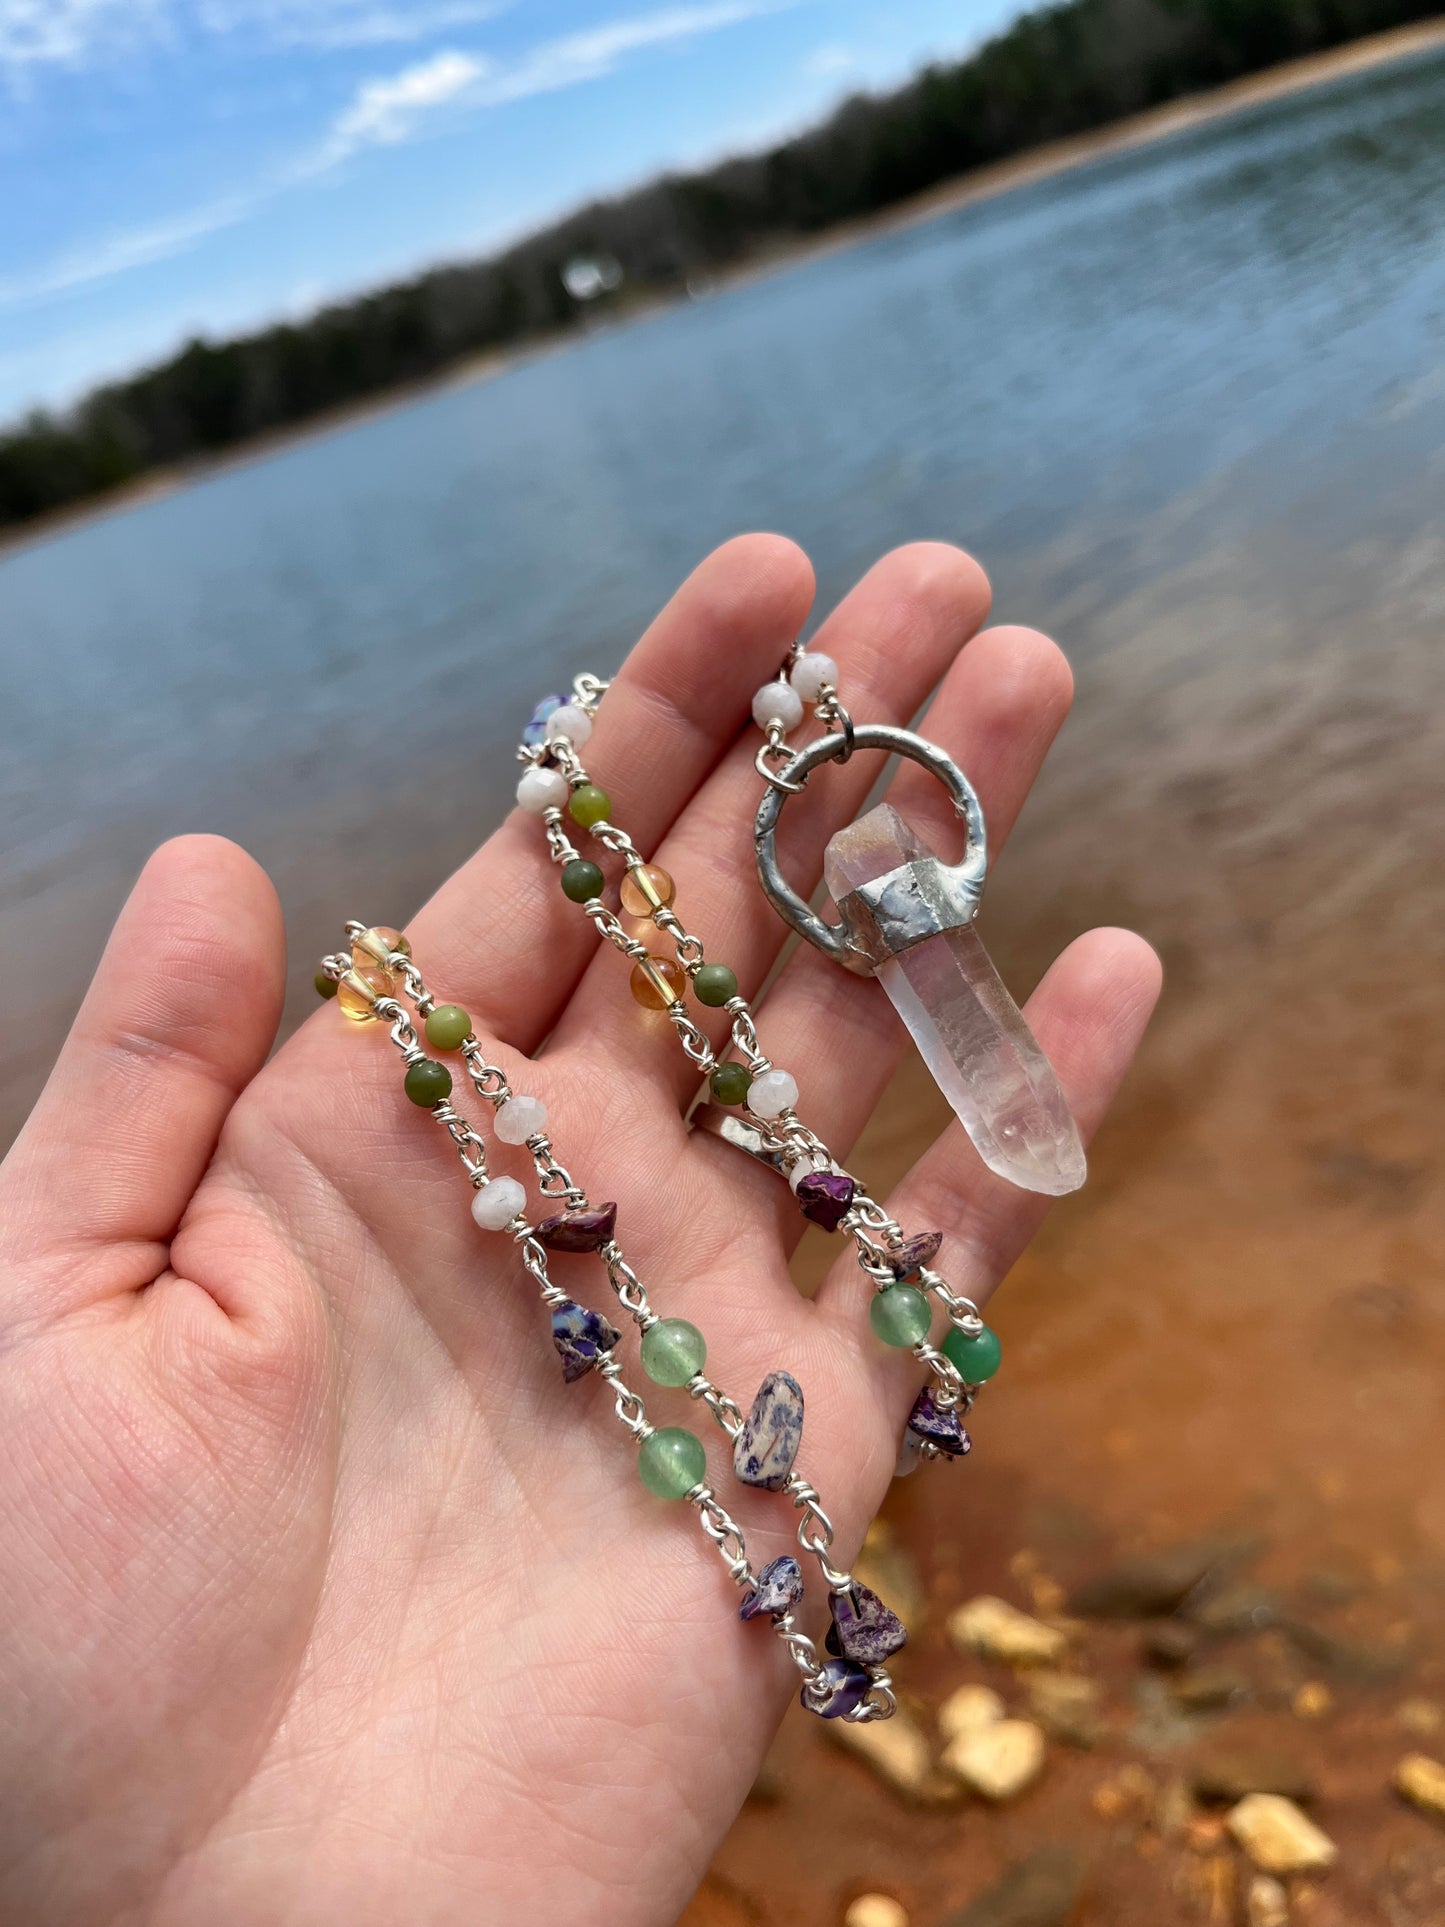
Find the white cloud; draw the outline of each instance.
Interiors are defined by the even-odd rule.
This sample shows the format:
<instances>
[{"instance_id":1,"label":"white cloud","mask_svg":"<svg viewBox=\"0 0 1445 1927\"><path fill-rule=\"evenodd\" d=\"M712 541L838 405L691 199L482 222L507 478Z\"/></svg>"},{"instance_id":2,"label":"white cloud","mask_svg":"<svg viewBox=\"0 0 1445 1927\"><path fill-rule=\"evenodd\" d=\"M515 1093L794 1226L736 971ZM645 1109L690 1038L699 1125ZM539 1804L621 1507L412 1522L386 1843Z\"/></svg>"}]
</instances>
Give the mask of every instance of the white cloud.
<instances>
[{"instance_id":1,"label":"white cloud","mask_svg":"<svg viewBox=\"0 0 1445 1927\"><path fill-rule=\"evenodd\" d=\"M419 4L388 5L378 0L196 0L196 14L201 25L213 32L231 35L258 34L278 45L335 48L413 42L491 18L502 11L506 0L420 0Z\"/></svg>"},{"instance_id":2,"label":"white cloud","mask_svg":"<svg viewBox=\"0 0 1445 1927\"><path fill-rule=\"evenodd\" d=\"M0 67L18 71L45 65L75 66L83 63L98 42L129 43L154 31L163 14L167 0L0 0Z\"/></svg>"},{"instance_id":3,"label":"white cloud","mask_svg":"<svg viewBox=\"0 0 1445 1927\"><path fill-rule=\"evenodd\" d=\"M811 78L830 78L858 71L862 63L854 50L844 45L831 44L818 47L807 56L803 64L803 72Z\"/></svg>"},{"instance_id":4,"label":"white cloud","mask_svg":"<svg viewBox=\"0 0 1445 1927\"><path fill-rule=\"evenodd\" d=\"M183 253L209 234L242 221L264 197L255 192L230 196L195 209L169 220L111 234L86 248L58 256L33 271L0 279L0 307L18 306Z\"/></svg>"},{"instance_id":5,"label":"white cloud","mask_svg":"<svg viewBox=\"0 0 1445 1927\"><path fill-rule=\"evenodd\" d=\"M423 123L434 113L471 91L489 70L488 63L472 55L448 50L390 76L363 83L349 106L336 118L328 137L310 167L313 172L333 166L364 147L397 144L413 139Z\"/></svg>"}]
</instances>

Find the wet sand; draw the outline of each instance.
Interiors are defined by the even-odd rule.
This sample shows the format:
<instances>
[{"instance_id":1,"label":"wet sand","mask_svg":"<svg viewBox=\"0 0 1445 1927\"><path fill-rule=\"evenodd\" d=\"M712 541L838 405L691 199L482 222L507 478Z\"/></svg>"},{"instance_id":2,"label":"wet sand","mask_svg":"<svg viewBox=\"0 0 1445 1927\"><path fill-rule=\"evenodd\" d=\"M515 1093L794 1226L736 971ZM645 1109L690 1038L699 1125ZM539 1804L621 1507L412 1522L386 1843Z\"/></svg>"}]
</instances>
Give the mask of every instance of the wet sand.
<instances>
[{"instance_id":1,"label":"wet sand","mask_svg":"<svg viewBox=\"0 0 1445 1927\"><path fill-rule=\"evenodd\" d=\"M1445 1832L1390 1792L1394 1764L1410 1750L1445 1756L1445 1206L1440 1173L1445 944L1439 775L1445 752L1437 637L1445 602L1445 530L1347 561L1359 605L1331 609L1325 584L1287 600L1240 555L1211 555L1118 612L1128 643L1087 669L1073 721L994 883L985 913L1011 982L1027 985L1085 924L1111 920L1142 927L1164 951L1169 977L1159 1017L1078 1198L1062 1204L993 1307L1006 1367L975 1407L973 1457L895 1485L883 1519L930 1600L926 1629L895 1667L906 1697L925 1716L960 1682L984 1680L1027 1710L1023 1682L949 1647L946 1610L982 1592L1054 1610L1073 1585L1122 1555L1218 1533L1262 1542L1250 1580L1275 1589L1319 1632L1383 1658L1378 1682L1265 1633L1220 1641L1205 1658L1241 1675L1243 1702L1151 1735L1145 1713L1166 1688L1139 1663L1139 1627L1085 1627L1071 1665L1101 1682L1106 1733L1091 1751L1051 1743L1044 1778L1012 1804L915 1811L799 1715L786 1726L763 1799L746 1807L685 1927L831 1927L859 1891L896 1894L918 1927L936 1927L1038 1848L1067 1848L1082 1872L1075 1927L1242 1920L1244 1865L1205 1808L1170 1834L1134 1778L1143 1769L1160 1796L1211 1754L1264 1748L1293 1762L1314 1785L1313 1814L1341 1849L1337 1868L1296 1895L1292 1918L1311 1927L1431 1927L1445 1920ZM919 1153L942 1112L917 1068L900 1078L853 1162L886 1186ZM1311 1680L1327 1684L1334 1708L1321 1720L1298 1717L1292 1695ZM1409 1726L1419 1700L1441 1713L1434 1735Z\"/></svg>"}]
</instances>

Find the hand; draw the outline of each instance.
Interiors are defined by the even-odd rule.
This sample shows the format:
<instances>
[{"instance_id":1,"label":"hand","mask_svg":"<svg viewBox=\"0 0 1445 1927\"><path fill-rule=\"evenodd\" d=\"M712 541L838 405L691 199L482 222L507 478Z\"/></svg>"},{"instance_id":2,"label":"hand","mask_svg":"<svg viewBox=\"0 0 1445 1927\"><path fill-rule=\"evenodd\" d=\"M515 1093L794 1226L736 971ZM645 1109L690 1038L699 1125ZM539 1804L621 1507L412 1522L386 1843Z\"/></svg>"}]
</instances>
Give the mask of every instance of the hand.
<instances>
[{"instance_id":1,"label":"hand","mask_svg":"<svg viewBox=\"0 0 1445 1927\"><path fill-rule=\"evenodd\" d=\"M230 843L191 837L164 846L139 879L41 1102L0 1175L0 1425L8 1460L0 1492L0 1916L10 1923L323 1927L548 1921L641 1927L673 1921L743 1796L798 1679L765 1624L739 1625L736 1595L691 1508L650 1497L598 1381L564 1386L539 1301L511 1242L472 1225L467 1184L445 1133L401 1095L401 1060L383 1032L324 1007L268 1062L284 988L282 917L267 877ZM462 1004L516 1088L545 1098L559 1155L593 1197L619 1201L619 1237L662 1313L691 1317L707 1334L709 1374L744 1406L768 1368L791 1368L809 1400L802 1458L851 1555L886 1488L920 1367L870 1336L866 1279L845 1253L813 1303L797 1296L786 1266L802 1225L786 1185L715 1139L688 1140L679 1115L697 1083L668 1026L629 997L626 964L561 895L535 820L513 816L405 927L433 993ZM682 918L755 991L786 935L752 876L750 825L759 795L748 706L809 610L810 567L784 540L754 535L704 561L640 642L608 693L585 759L640 848L674 875ZM890 554L821 629L858 717L904 723L942 676L928 731L969 769L999 849L1070 703L1070 672L1050 641L1020 628L983 632L987 582L962 553L929 544ZM763 1046L800 1079L804 1118L846 1157L906 1045L882 993L801 947L765 998ZM1098 1123L1131 1058L1159 986L1153 953L1127 932L1093 931L1057 960L1029 1011L1087 1133ZM1044 1203L991 1179L953 1126L888 1201L908 1229L944 1229L943 1273L981 1303L1038 1226ZM642 1379L628 1324L622 1356L655 1417L704 1432L720 1498L744 1525L755 1567L790 1546L794 1515L782 1500L736 1487L707 1414ZM863 757L818 781L786 811L780 845L791 878L815 883L827 831L856 811L878 771ZM892 792L925 833L946 837L947 800L921 771L903 769ZM595 1260L561 1259L557 1279L599 1309L614 1309ZM400 905L368 902L355 913L397 923ZM492 1167L524 1176L525 1154L501 1150Z\"/></svg>"}]
</instances>

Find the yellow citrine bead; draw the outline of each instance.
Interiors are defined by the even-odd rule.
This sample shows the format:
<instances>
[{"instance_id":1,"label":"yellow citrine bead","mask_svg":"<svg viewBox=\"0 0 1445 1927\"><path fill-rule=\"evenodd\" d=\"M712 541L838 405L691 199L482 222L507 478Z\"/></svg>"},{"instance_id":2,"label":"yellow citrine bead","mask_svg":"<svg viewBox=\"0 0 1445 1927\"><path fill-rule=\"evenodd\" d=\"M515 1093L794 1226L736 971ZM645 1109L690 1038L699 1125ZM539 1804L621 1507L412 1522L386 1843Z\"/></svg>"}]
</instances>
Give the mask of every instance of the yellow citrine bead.
<instances>
[{"instance_id":1,"label":"yellow citrine bead","mask_svg":"<svg viewBox=\"0 0 1445 1927\"><path fill-rule=\"evenodd\" d=\"M653 1010L665 1010L679 1001L684 995L687 979L685 969L674 959L650 957L635 963L631 976L631 993L640 1005Z\"/></svg>"},{"instance_id":2,"label":"yellow citrine bead","mask_svg":"<svg viewBox=\"0 0 1445 1927\"><path fill-rule=\"evenodd\" d=\"M352 945L353 960L368 960L375 965L384 966L388 957L395 951L410 956L411 952L409 943L401 932L386 926L376 926L365 931Z\"/></svg>"},{"instance_id":3,"label":"yellow citrine bead","mask_svg":"<svg viewBox=\"0 0 1445 1927\"><path fill-rule=\"evenodd\" d=\"M664 869L655 865L640 865L627 870L620 883L619 895L623 909L632 916L649 917L659 909L670 907L674 901L676 887L673 879Z\"/></svg>"},{"instance_id":4,"label":"yellow citrine bead","mask_svg":"<svg viewBox=\"0 0 1445 1927\"><path fill-rule=\"evenodd\" d=\"M351 1020L360 1023L374 1020L375 1014L373 1007L377 999L391 994L393 986L388 974L371 966L355 966L342 977L338 986L336 1001L341 1011Z\"/></svg>"},{"instance_id":5,"label":"yellow citrine bead","mask_svg":"<svg viewBox=\"0 0 1445 1927\"><path fill-rule=\"evenodd\" d=\"M656 956L672 956L674 948L673 938L649 919L629 917L621 919L622 929L629 942L639 944Z\"/></svg>"}]
</instances>

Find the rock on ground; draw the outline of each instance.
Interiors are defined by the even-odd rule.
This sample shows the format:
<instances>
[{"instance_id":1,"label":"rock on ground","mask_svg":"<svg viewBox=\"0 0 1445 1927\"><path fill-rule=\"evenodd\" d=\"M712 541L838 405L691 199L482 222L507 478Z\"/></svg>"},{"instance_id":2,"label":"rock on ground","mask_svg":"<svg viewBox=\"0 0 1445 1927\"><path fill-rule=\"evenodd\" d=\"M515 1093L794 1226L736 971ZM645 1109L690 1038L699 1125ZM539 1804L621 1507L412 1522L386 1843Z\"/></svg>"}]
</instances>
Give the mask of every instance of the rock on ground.
<instances>
[{"instance_id":1,"label":"rock on ground","mask_svg":"<svg viewBox=\"0 0 1445 1927\"><path fill-rule=\"evenodd\" d=\"M948 1633L957 1646L1013 1666L1058 1664L1068 1649L1067 1634L1034 1618L1001 1599L982 1594L954 1611L948 1619Z\"/></svg>"},{"instance_id":2,"label":"rock on ground","mask_svg":"<svg viewBox=\"0 0 1445 1927\"><path fill-rule=\"evenodd\" d=\"M1017 1796L1037 1778L1043 1767L1046 1750L1042 1729L1027 1720L1005 1719L963 1734L949 1743L942 1757L943 1766L975 1792L992 1801L1005 1801Z\"/></svg>"},{"instance_id":3,"label":"rock on ground","mask_svg":"<svg viewBox=\"0 0 1445 1927\"><path fill-rule=\"evenodd\" d=\"M937 1805L958 1797L956 1787L935 1766L929 1741L921 1725L901 1706L890 1720L855 1724L840 1720L828 1724L827 1735L837 1745L861 1759L898 1794L922 1804Z\"/></svg>"},{"instance_id":4,"label":"rock on ground","mask_svg":"<svg viewBox=\"0 0 1445 1927\"><path fill-rule=\"evenodd\" d=\"M1274 1794L1254 1793L1242 1800L1227 1816L1227 1828L1257 1868L1267 1873L1283 1875L1328 1869L1338 1854L1334 1844L1292 1801Z\"/></svg>"},{"instance_id":5,"label":"rock on ground","mask_svg":"<svg viewBox=\"0 0 1445 1927\"><path fill-rule=\"evenodd\" d=\"M1445 1819L1445 1766L1425 1754L1417 1753L1403 1758L1395 1770L1394 1783L1398 1791L1414 1805L1440 1819Z\"/></svg>"}]
</instances>

